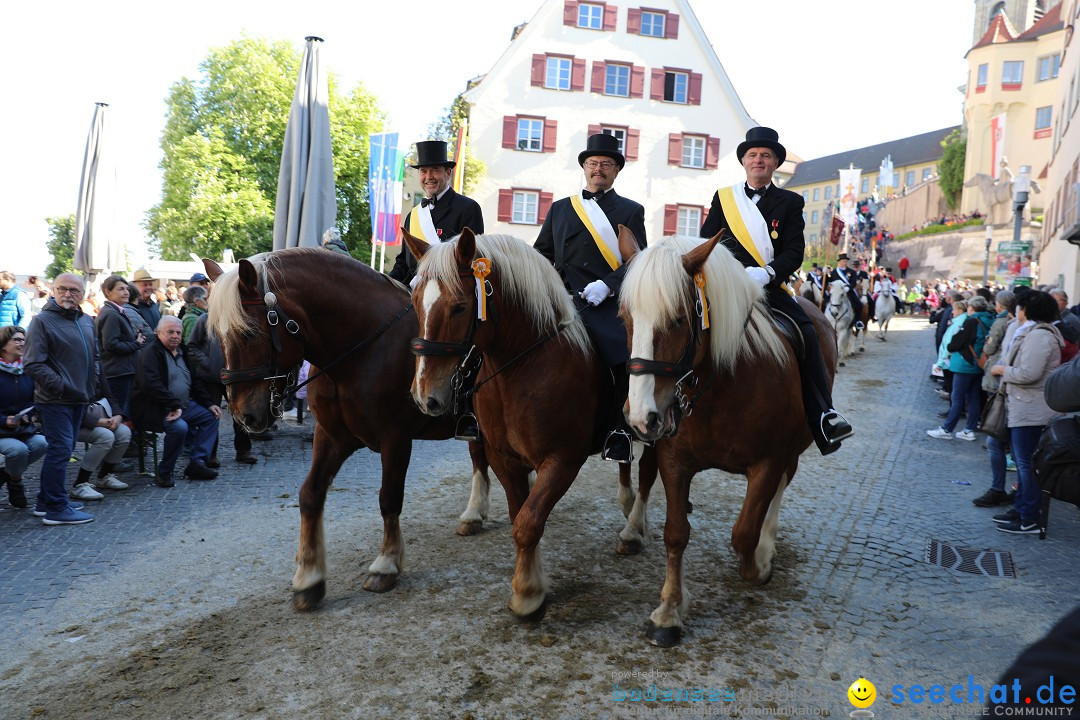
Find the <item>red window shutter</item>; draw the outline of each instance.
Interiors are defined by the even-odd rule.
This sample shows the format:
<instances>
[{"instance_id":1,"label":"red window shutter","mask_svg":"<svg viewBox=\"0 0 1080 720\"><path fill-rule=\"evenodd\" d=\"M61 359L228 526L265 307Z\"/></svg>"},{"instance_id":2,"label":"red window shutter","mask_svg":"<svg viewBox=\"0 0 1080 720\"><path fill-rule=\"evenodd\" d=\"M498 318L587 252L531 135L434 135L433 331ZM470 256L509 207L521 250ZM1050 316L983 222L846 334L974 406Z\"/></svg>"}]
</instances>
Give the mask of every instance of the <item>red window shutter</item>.
<instances>
[{"instance_id":1,"label":"red window shutter","mask_svg":"<svg viewBox=\"0 0 1080 720\"><path fill-rule=\"evenodd\" d=\"M720 138L714 137L708 137L706 147L705 168L711 170L717 169L719 156L720 144Z\"/></svg>"},{"instance_id":2,"label":"red window shutter","mask_svg":"<svg viewBox=\"0 0 1080 720\"><path fill-rule=\"evenodd\" d=\"M681 165L682 159L683 139L682 134L669 134L668 160L668 164L677 166Z\"/></svg>"},{"instance_id":3,"label":"red window shutter","mask_svg":"<svg viewBox=\"0 0 1080 720\"><path fill-rule=\"evenodd\" d=\"M639 98L643 98L643 88L645 68L640 66L631 66L630 89L630 97Z\"/></svg>"},{"instance_id":4,"label":"red window shutter","mask_svg":"<svg viewBox=\"0 0 1080 720\"><path fill-rule=\"evenodd\" d=\"M555 152L556 146L557 120L544 119L543 144L543 152Z\"/></svg>"},{"instance_id":5,"label":"red window shutter","mask_svg":"<svg viewBox=\"0 0 1080 720\"><path fill-rule=\"evenodd\" d=\"M610 5L604 5L603 22L603 30L608 31L613 31L616 29L617 19L617 14L618 10L616 6Z\"/></svg>"},{"instance_id":6,"label":"red window shutter","mask_svg":"<svg viewBox=\"0 0 1080 720\"><path fill-rule=\"evenodd\" d=\"M542 54L534 54L532 57L531 80L531 86L544 86L546 67L546 55Z\"/></svg>"},{"instance_id":7,"label":"red window shutter","mask_svg":"<svg viewBox=\"0 0 1080 720\"><path fill-rule=\"evenodd\" d=\"M515 116L504 116L503 123L503 130L502 147L508 149L516 149L517 145L517 136L518 118Z\"/></svg>"},{"instance_id":8,"label":"red window shutter","mask_svg":"<svg viewBox=\"0 0 1080 720\"><path fill-rule=\"evenodd\" d=\"M625 156L627 160L637 160L638 156L640 135L640 131L636 129L629 129L626 131L625 148Z\"/></svg>"},{"instance_id":9,"label":"red window shutter","mask_svg":"<svg viewBox=\"0 0 1080 720\"><path fill-rule=\"evenodd\" d=\"M512 218L513 200L513 189L500 189L498 197L498 207L497 218L499 222L510 222Z\"/></svg>"},{"instance_id":10,"label":"red window shutter","mask_svg":"<svg viewBox=\"0 0 1080 720\"><path fill-rule=\"evenodd\" d=\"M677 39L678 35L679 21L679 15L672 13L667 13L665 21L665 38L672 39Z\"/></svg>"},{"instance_id":11,"label":"red window shutter","mask_svg":"<svg viewBox=\"0 0 1080 720\"><path fill-rule=\"evenodd\" d=\"M677 230L678 212L678 206L674 204L665 204L664 209L664 213L663 232L664 236L668 236L675 235Z\"/></svg>"},{"instance_id":12,"label":"red window shutter","mask_svg":"<svg viewBox=\"0 0 1080 720\"><path fill-rule=\"evenodd\" d=\"M553 193L541 191L539 195L537 218L537 224L543 224L549 211L553 201Z\"/></svg>"},{"instance_id":13,"label":"red window shutter","mask_svg":"<svg viewBox=\"0 0 1080 720\"><path fill-rule=\"evenodd\" d=\"M596 135L602 133L602 125L594 125L590 124L588 127L588 136Z\"/></svg>"},{"instance_id":14,"label":"red window shutter","mask_svg":"<svg viewBox=\"0 0 1080 720\"><path fill-rule=\"evenodd\" d=\"M661 68L653 68L651 72L651 83L650 98L653 100L664 100L665 69Z\"/></svg>"},{"instance_id":15,"label":"red window shutter","mask_svg":"<svg viewBox=\"0 0 1080 720\"><path fill-rule=\"evenodd\" d=\"M693 73L689 73L688 92L688 103L694 105L701 105L702 77L701 73Z\"/></svg>"},{"instance_id":16,"label":"red window shutter","mask_svg":"<svg viewBox=\"0 0 1080 720\"><path fill-rule=\"evenodd\" d=\"M577 0L565 0L564 11L564 25L577 26L578 20L578 6L579 4Z\"/></svg>"},{"instance_id":17,"label":"red window shutter","mask_svg":"<svg viewBox=\"0 0 1080 720\"><path fill-rule=\"evenodd\" d=\"M582 91L585 87L585 77L586 63L585 59L574 58L572 62L571 83L571 90L576 91Z\"/></svg>"},{"instance_id":18,"label":"red window shutter","mask_svg":"<svg viewBox=\"0 0 1080 720\"><path fill-rule=\"evenodd\" d=\"M605 85L606 63L602 61L593 61L591 81L591 92L600 94L604 94Z\"/></svg>"},{"instance_id":19,"label":"red window shutter","mask_svg":"<svg viewBox=\"0 0 1080 720\"><path fill-rule=\"evenodd\" d=\"M627 24L627 28L626 32L629 34L640 34L641 22L641 10L638 8L628 8Z\"/></svg>"}]
</instances>

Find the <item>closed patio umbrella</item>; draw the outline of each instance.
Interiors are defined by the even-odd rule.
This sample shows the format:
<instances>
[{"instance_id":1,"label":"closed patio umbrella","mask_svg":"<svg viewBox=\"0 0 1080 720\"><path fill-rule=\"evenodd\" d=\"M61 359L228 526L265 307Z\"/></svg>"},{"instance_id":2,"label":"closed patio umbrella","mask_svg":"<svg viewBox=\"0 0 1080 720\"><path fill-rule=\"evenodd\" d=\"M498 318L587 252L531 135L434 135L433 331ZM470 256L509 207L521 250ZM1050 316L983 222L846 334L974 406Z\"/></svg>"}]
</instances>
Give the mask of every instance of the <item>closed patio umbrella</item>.
<instances>
[{"instance_id":1,"label":"closed patio umbrella","mask_svg":"<svg viewBox=\"0 0 1080 720\"><path fill-rule=\"evenodd\" d=\"M115 208L115 169L111 162L107 139L106 112L109 104L98 102L96 106L85 150L76 214L74 266L88 276L92 282L96 275L107 270L118 268L121 263L120 245L112 233Z\"/></svg>"},{"instance_id":2,"label":"closed patio umbrella","mask_svg":"<svg viewBox=\"0 0 1080 720\"><path fill-rule=\"evenodd\" d=\"M323 232L334 225L336 218L335 182L332 158L328 101L328 83L327 72L320 58L321 38L308 36L306 42L295 95L291 107L284 140L275 210L273 245L275 250L291 247L319 247Z\"/></svg>"}]
</instances>

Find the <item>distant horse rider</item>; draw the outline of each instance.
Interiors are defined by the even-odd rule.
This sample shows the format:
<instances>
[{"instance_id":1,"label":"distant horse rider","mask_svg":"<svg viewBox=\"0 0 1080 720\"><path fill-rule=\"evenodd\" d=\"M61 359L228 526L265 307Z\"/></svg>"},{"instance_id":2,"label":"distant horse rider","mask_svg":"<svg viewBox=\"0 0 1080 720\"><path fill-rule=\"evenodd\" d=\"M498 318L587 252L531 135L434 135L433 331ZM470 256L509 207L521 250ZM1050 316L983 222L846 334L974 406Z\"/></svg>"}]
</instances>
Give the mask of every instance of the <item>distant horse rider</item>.
<instances>
[{"instance_id":1,"label":"distant horse rider","mask_svg":"<svg viewBox=\"0 0 1080 720\"><path fill-rule=\"evenodd\" d=\"M837 266L828 277L827 283L830 284L838 280L845 282L846 293L851 304L855 320L853 326L857 332L865 327L861 319L862 315L862 304L856 289L857 277L855 271L848 267L848 256L845 252L838 255Z\"/></svg>"},{"instance_id":2,"label":"distant horse rider","mask_svg":"<svg viewBox=\"0 0 1080 720\"><path fill-rule=\"evenodd\" d=\"M746 173L746 182L721 188L713 194L710 211L700 233L702 237L711 238L725 228L730 230L720 240L745 267L748 274L765 289L765 296L770 305L790 316L798 325L803 337L806 356L800 366L804 406L808 424L821 453L828 454L839 449L842 441L854 434L850 424L833 407L826 369L813 323L783 285L783 281L801 265L805 250L803 209L804 201L800 194L778 188L772 184L773 174L786 158L786 149L779 143L777 131L764 127L755 127L746 132L746 140L738 145L736 154Z\"/></svg>"}]
</instances>

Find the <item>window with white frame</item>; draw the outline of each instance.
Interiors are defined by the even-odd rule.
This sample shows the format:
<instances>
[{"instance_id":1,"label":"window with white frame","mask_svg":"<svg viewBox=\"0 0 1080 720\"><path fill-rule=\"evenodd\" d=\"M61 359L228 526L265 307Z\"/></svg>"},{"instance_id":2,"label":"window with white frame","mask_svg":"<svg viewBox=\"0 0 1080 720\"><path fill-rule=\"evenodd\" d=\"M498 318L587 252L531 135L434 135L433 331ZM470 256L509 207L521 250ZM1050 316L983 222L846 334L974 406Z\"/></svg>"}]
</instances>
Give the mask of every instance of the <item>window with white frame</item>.
<instances>
[{"instance_id":1,"label":"window with white frame","mask_svg":"<svg viewBox=\"0 0 1080 720\"><path fill-rule=\"evenodd\" d=\"M831 186L825 188L824 198L826 201L831 200L832 196L832 187Z\"/></svg>"},{"instance_id":2,"label":"window with white frame","mask_svg":"<svg viewBox=\"0 0 1080 720\"><path fill-rule=\"evenodd\" d=\"M630 76L631 70L629 66L610 63L606 65L605 86L604 94L608 95L625 97L629 97L630 83Z\"/></svg>"},{"instance_id":3,"label":"window with white frame","mask_svg":"<svg viewBox=\"0 0 1080 720\"><path fill-rule=\"evenodd\" d=\"M572 60L569 58L548 56L546 60L546 64L545 87L553 89L566 90L571 90L571 80Z\"/></svg>"},{"instance_id":4,"label":"window with white frame","mask_svg":"<svg viewBox=\"0 0 1080 720\"><path fill-rule=\"evenodd\" d=\"M542 152L543 130L543 122L541 119L519 118L518 121L517 144L517 149L522 150Z\"/></svg>"},{"instance_id":5,"label":"window with white frame","mask_svg":"<svg viewBox=\"0 0 1080 720\"><path fill-rule=\"evenodd\" d=\"M1048 129L1052 124L1052 106L1045 106L1036 109L1035 128L1037 130Z\"/></svg>"},{"instance_id":6,"label":"window with white frame","mask_svg":"<svg viewBox=\"0 0 1080 720\"><path fill-rule=\"evenodd\" d=\"M705 158L706 138L701 136L685 135L683 137L682 160L681 164L683 167L698 168L704 168L705 164Z\"/></svg>"},{"instance_id":7,"label":"window with white frame","mask_svg":"<svg viewBox=\"0 0 1080 720\"><path fill-rule=\"evenodd\" d=\"M860 192L865 193L869 192L869 177L864 175L861 179L861 185Z\"/></svg>"},{"instance_id":8,"label":"window with white frame","mask_svg":"<svg viewBox=\"0 0 1080 720\"><path fill-rule=\"evenodd\" d=\"M805 205L805 202L809 200L809 191L804 190L801 194Z\"/></svg>"},{"instance_id":9,"label":"window with white frame","mask_svg":"<svg viewBox=\"0 0 1080 720\"><path fill-rule=\"evenodd\" d=\"M913 186L915 182L915 170L910 170L905 172L905 185L909 186Z\"/></svg>"},{"instance_id":10,"label":"window with white frame","mask_svg":"<svg viewBox=\"0 0 1080 720\"><path fill-rule=\"evenodd\" d=\"M818 202L820 199L820 188L814 188L813 191L813 202Z\"/></svg>"},{"instance_id":11,"label":"window with white frame","mask_svg":"<svg viewBox=\"0 0 1080 720\"><path fill-rule=\"evenodd\" d=\"M924 181L928 180L932 174L932 168L923 168L921 179Z\"/></svg>"},{"instance_id":12,"label":"window with white frame","mask_svg":"<svg viewBox=\"0 0 1080 720\"><path fill-rule=\"evenodd\" d=\"M979 65L977 69L977 79L976 83L977 87L983 87L987 84L988 76L988 64L984 63Z\"/></svg>"},{"instance_id":13,"label":"window with white frame","mask_svg":"<svg viewBox=\"0 0 1080 720\"><path fill-rule=\"evenodd\" d=\"M697 207L691 207L679 206L677 216L676 234L697 237L701 227L701 209Z\"/></svg>"},{"instance_id":14,"label":"window with white frame","mask_svg":"<svg viewBox=\"0 0 1080 720\"><path fill-rule=\"evenodd\" d=\"M814 210L811 214L811 224L817 224L819 221L819 210Z\"/></svg>"},{"instance_id":15,"label":"window with white frame","mask_svg":"<svg viewBox=\"0 0 1080 720\"><path fill-rule=\"evenodd\" d=\"M1060 54L1055 54L1037 59L1037 66L1036 81L1044 81L1058 77L1060 69L1061 58Z\"/></svg>"},{"instance_id":16,"label":"window with white frame","mask_svg":"<svg viewBox=\"0 0 1080 720\"><path fill-rule=\"evenodd\" d=\"M664 100L670 102L681 103L685 104L688 103L688 90L689 78L687 73L675 71L665 71L664 94Z\"/></svg>"},{"instance_id":17,"label":"window with white frame","mask_svg":"<svg viewBox=\"0 0 1080 720\"><path fill-rule=\"evenodd\" d=\"M588 3L580 3L578 7L578 27L590 29L603 29L603 19L604 9L603 5L592 4Z\"/></svg>"},{"instance_id":18,"label":"window with white frame","mask_svg":"<svg viewBox=\"0 0 1080 720\"><path fill-rule=\"evenodd\" d=\"M1002 85L1017 85L1022 83L1023 67L1023 61L1004 61L1002 73Z\"/></svg>"},{"instance_id":19,"label":"window with white frame","mask_svg":"<svg viewBox=\"0 0 1080 720\"><path fill-rule=\"evenodd\" d=\"M641 23L640 34L646 36L661 37L665 37L665 14L656 12L642 11L641 16Z\"/></svg>"},{"instance_id":20,"label":"window with white frame","mask_svg":"<svg viewBox=\"0 0 1080 720\"><path fill-rule=\"evenodd\" d=\"M624 155L626 154L625 144L626 138L626 130L622 128L603 127L601 131L603 134L615 136L619 143L619 152Z\"/></svg>"},{"instance_id":21,"label":"window with white frame","mask_svg":"<svg viewBox=\"0 0 1080 720\"><path fill-rule=\"evenodd\" d=\"M534 191L519 191L515 190L513 194L513 201L511 222L518 224L538 224L538 217L539 193Z\"/></svg>"}]
</instances>

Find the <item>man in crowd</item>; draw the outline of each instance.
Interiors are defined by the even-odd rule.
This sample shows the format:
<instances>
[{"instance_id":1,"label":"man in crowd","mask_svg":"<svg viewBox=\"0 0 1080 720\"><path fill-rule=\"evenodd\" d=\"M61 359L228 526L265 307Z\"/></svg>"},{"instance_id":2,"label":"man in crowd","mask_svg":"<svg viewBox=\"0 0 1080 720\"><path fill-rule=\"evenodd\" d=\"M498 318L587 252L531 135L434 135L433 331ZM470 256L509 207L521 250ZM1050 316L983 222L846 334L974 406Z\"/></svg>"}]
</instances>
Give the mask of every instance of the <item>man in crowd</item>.
<instances>
[{"instance_id":1,"label":"man in crowd","mask_svg":"<svg viewBox=\"0 0 1080 720\"><path fill-rule=\"evenodd\" d=\"M15 276L12 272L5 270L0 272L0 327L15 326L26 328L32 319L32 310L30 297L17 285Z\"/></svg>"},{"instance_id":2,"label":"man in crowd","mask_svg":"<svg viewBox=\"0 0 1080 720\"><path fill-rule=\"evenodd\" d=\"M826 282L830 285L835 281L839 280L843 282L856 321L854 325L856 331L863 329L864 325L861 319L862 315L862 304L856 291L857 275L856 271L848 267L849 259L847 253L840 253L837 260L837 266L828 277Z\"/></svg>"},{"instance_id":3,"label":"man in crowd","mask_svg":"<svg viewBox=\"0 0 1080 720\"><path fill-rule=\"evenodd\" d=\"M562 277L567 290L584 301L581 316L603 363L611 369L616 383L611 425L614 429L607 437L602 455L606 459L628 462L632 460L632 439L621 411L628 392L628 379L625 368L628 358L626 328L618 314L618 294L626 269L618 247L617 228L620 223L632 231L640 247L647 245L643 206L638 203L618 195L612 187L625 162L616 137L598 133L587 138L587 148L578 155L578 162L584 171L586 190L552 204L534 245L555 267Z\"/></svg>"},{"instance_id":4,"label":"man in crowd","mask_svg":"<svg viewBox=\"0 0 1080 720\"><path fill-rule=\"evenodd\" d=\"M169 488L175 485L172 475L186 437L190 431L195 439L184 475L193 480L208 480L217 477L217 472L205 465L216 443L221 410L213 401L198 375L192 372L187 361L187 351L181 344L182 324L178 318L166 315L158 323L155 339L149 342L139 351L134 388L131 401L131 414L139 430L165 433L164 449L155 483L160 487Z\"/></svg>"},{"instance_id":5,"label":"man in crowd","mask_svg":"<svg viewBox=\"0 0 1080 720\"><path fill-rule=\"evenodd\" d=\"M146 269L137 269L133 277L133 283L138 290L138 296L129 299L129 303L143 319L150 328L156 328L161 318L161 313L154 295L154 286L155 280Z\"/></svg>"},{"instance_id":6,"label":"man in crowd","mask_svg":"<svg viewBox=\"0 0 1080 720\"><path fill-rule=\"evenodd\" d=\"M48 445L40 473L40 488L34 513L42 517L45 525L85 524L94 518L81 510L81 504L73 504L65 491L66 470L73 451L86 406L94 399L100 375L99 361L93 321L80 310L85 288L82 277L65 272L55 279L52 298L28 329L24 369L35 381L35 407L41 419Z\"/></svg>"}]
</instances>

